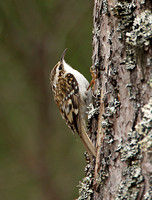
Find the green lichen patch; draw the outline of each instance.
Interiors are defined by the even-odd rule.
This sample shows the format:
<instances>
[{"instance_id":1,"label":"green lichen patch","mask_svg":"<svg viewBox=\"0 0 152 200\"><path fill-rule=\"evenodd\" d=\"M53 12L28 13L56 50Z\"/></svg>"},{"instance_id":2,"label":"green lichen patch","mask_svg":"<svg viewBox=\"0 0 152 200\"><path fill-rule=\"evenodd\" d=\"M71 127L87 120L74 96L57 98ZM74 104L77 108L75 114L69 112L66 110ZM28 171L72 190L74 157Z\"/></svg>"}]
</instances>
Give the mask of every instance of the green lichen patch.
<instances>
[{"instance_id":1,"label":"green lichen patch","mask_svg":"<svg viewBox=\"0 0 152 200\"><path fill-rule=\"evenodd\" d=\"M144 196L144 200L151 200L152 194L152 186L146 193Z\"/></svg>"},{"instance_id":2,"label":"green lichen patch","mask_svg":"<svg viewBox=\"0 0 152 200\"><path fill-rule=\"evenodd\" d=\"M139 2L141 5L145 4L145 0L139 0Z\"/></svg>"},{"instance_id":3,"label":"green lichen patch","mask_svg":"<svg viewBox=\"0 0 152 200\"><path fill-rule=\"evenodd\" d=\"M94 177L93 172L94 170L90 164L87 164L86 169L85 167L86 176L82 179L84 180L80 181L78 186L79 188L79 196L77 200L85 200L83 199L91 200L91 197L93 193L92 185L93 183L93 175Z\"/></svg>"},{"instance_id":4,"label":"green lichen patch","mask_svg":"<svg viewBox=\"0 0 152 200\"><path fill-rule=\"evenodd\" d=\"M126 33L126 42L132 46L136 46L149 45L150 41L150 38L152 38L152 13L148 10L146 10L143 12L135 18L132 26L132 30L131 31Z\"/></svg>"},{"instance_id":5,"label":"green lichen patch","mask_svg":"<svg viewBox=\"0 0 152 200\"><path fill-rule=\"evenodd\" d=\"M91 198L91 194L94 192L92 191L94 190L90 189L90 185L91 181L90 177L84 177L82 181L83 182L79 182L79 188L80 186L79 191L79 198L76 200L84 200L85 199L90 200Z\"/></svg>"},{"instance_id":6,"label":"green lichen patch","mask_svg":"<svg viewBox=\"0 0 152 200\"><path fill-rule=\"evenodd\" d=\"M88 117L88 121L89 121L94 117L95 117L96 114L98 117L100 107L98 106L99 107L94 107L92 103L88 106L88 113L87 111Z\"/></svg>"},{"instance_id":7,"label":"green lichen patch","mask_svg":"<svg viewBox=\"0 0 152 200\"><path fill-rule=\"evenodd\" d=\"M113 10L114 15L119 18L118 31L125 31L125 29L130 27L130 24L134 23L133 22L134 14L133 12L136 7L135 1L133 0L131 2L123 1L118 1L115 6Z\"/></svg>"},{"instance_id":8,"label":"green lichen patch","mask_svg":"<svg viewBox=\"0 0 152 200\"><path fill-rule=\"evenodd\" d=\"M103 0L102 3L102 13L104 14L108 14L108 4L107 0Z\"/></svg>"},{"instance_id":9,"label":"green lichen patch","mask_svg":"<svg viewBox=\"0 0 152 200\"><path fill-rule=\"evenodd\" d=\"M128 141L124 143L123 141L120 145L119 144L117 150L115 151L120 151L121 155L121 161L125 161L129 159L136 158L137 160L137 156L139 160L139 147L138 142L139 138L139 134L138 134L135 132L131 132L129 133L128 134Z\"/></svg>"},{"instance_id":10,"label":"green lichen patch","mask_svg":"<svg viewBox=\"0 0 152 200\"><path fill-rule=\"evenodd\" d=\"M120 183L118 191L118 196L117 194L116 200L133 200L137 199L138 195L140 190L141 184L144 179L141 173L141 169L139 163L135 161L136 162L132 162L132 165L126 168L123 172L123 174L124 180Z\"/></svg>"},{"instance_id":11,"label":"green lichen patch","mask_svg":"<svg viewBox=\"0 0 152 200\"><path fill-rule=\"evenodd\" d=\"M120 101L119 100L115 98L115 99L112 100L114 101L110 101L108 105L105 109L105 111L104 116L107 117L111 117L115 114L117 113L117 108L120 107Z\"/></svg>"},{"instance_id":12,"label":"green lichen patch","mask_svg":"<svg viewBox=\"0 0 152 200\"><path fill-rule=\"evenodd\" d=\"M118 147L116 151L119 151L121 154L121 161L125 161L132 158L141 159L142 156L140 152L144 150L152 147L152 97L149 101L149 103L147 104L142 108L143 116L142 120L135 126L135 130L128 133L128 140L125 142L122 141L120 145L118 145Z\"/></svg>"},{"instance_id":13,"label":"green lichen patch","mask_svg":"<svg viewBox=\"0 0 152 200\"><path fill-rule=\"evenodd\" d=\"M124 59L125 67L126 69L130 71L134 69L135 67L136 69L136 56L134 55L136 55L135 51L131 45L126 45L126 58Z\"/></svg>"},{"instance_id":14,"label":"green lichen patch","mask_svg":"<svg viewBox=\"0 0 152 200\"><path fill-rule=\"evenodd\" d=\"M143 114L144 114L142 119L140 123L135 126L136 132L138 132L139 135L142 136L142 141L141 139L139 143L138 143L141 150L142 151L146 151L151 148L152 148L152 97L149 101L149 103L145 105L142 109Z\"/></svg>"},{"instance_id":15,"label":"green lichen patch","mask_svg":"<svg viewBox=\"0 0 152 200\"><path fill-rule=\"evenodd\" d=\"M143 116L141 121L135 126L135 130L128 133L128 140L125 142L121 142L116 151L121 153L121 161L129 161L127 167L123 171L123 176L124 178L122 182L120 183L116 200L120 200L125 199L130 200L130 199L134 200L137 199L138 195L139 195L140 187L142 187L142 183L144 179L141 168L142 156L142 152L150 153L152 148L152 98L151 98L148 103L142 108ZM150 200L150 196L151 194L150 190L145 193L144 198L146 200ZM150 182L150 176L149 178L149 184Z\"/></svg>"},{"instance_id":16,"label":"green lichen patch","mask_svg":"<svg viewBox=\"0 0 152 200\"><path fill-rule=\"evenodd\" d=\"M131 14L136 7L135 1L134 0L130 2L124 1L117 1L115 6L113 10L113 11L116 16L123 16Z\"/></svg>"},{"instance_id":17,"label":"green lichen patch","mask_svg":"<svg viewBox=\"0 0 152 200\"><path fill-rule=\"evenodd\" d=\"M113 135L112 130L113 123L111 119L115 116L113 115L117 115L118 113L119 108L120 106L120 102L117 98L113 98L113 101L110 101L105 109L105 111L103 115L103 119L101 125L104 132L104 137L105 143L106 141L108 145L109 144L113 143L114 139Z\"/></svg>"}]
</instances>

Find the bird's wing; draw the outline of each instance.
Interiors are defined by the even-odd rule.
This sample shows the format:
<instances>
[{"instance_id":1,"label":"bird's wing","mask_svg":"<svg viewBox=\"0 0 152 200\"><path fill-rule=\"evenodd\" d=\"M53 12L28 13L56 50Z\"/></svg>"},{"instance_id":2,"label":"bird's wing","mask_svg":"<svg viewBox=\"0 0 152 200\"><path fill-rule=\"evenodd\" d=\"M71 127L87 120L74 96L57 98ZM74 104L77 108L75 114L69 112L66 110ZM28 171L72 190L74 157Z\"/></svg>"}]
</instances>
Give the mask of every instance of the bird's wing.
<instances>
[{"instance_id":1,"label":"bird's wing","mask_svg":"<svg viewBox=\"0 0 152 200\"><path fill-rule=\"evenodd\" d=\"M58 94L57 93L58 98L58 102L56 101L57 104L61 112L62 117L64 118L67 124L72 130L74 132L78 132L79 135L78 124L77 125L78 120L79 104L79 90L78 83L74 76L70 73L67 73L64 79L62 78L58 80L58 86L57 84L58 90L57 88Z\"/></svg>"},{"instance_id":2,"label":"bird's wing","mask_svg":"<svg viewBox=\"0 0 152 200\"><path fill-rule=\"evenodd\" d=\"M96 151L94 146L87 134L86 129L86 125L84 119L82 115L82 106L80 102L79 88L78 83L74 76L70 73L67 73L64 79L62 78L58 80L57 91L58 91L57 95L58 97L56 102L60 110L62 116L66 122L69 127L71 128L74 133L77 132L85 146L86 149L90 155L92 155L96 156Z\"/></svg>"}]
</instances>

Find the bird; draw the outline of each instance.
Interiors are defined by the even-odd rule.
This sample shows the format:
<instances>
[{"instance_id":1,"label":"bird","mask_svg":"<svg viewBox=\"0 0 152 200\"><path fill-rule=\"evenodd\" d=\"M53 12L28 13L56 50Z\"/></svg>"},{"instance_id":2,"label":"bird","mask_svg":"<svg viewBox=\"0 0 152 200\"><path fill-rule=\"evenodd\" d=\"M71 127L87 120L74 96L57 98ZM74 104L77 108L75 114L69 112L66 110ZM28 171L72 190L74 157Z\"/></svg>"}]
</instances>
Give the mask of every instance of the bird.
<instances>
[{"instance_id":1,"label":"bird","mask_svg":"<svg viewBox=\"0 0 152 200\"><path fill-rule=\"evenodd\" d=\"M62 117L65 121L68 126L72 131L74 133L78 133L84 145L87 152L88 152L89 156L93 156L96 157L96 149L94 145L89 137L87 133L87 127L86 123L87 119L87 107L92 101L92 93L91 88L87 88L89 87L89 83L87 80L81 73L74 69L68 64L66 62L64 58L67 50L66 48L63 52L59 61L53 68L51 71L50 76L50 82L53 94L54 100L60 112Z\"/></svg>"}]
</instances>

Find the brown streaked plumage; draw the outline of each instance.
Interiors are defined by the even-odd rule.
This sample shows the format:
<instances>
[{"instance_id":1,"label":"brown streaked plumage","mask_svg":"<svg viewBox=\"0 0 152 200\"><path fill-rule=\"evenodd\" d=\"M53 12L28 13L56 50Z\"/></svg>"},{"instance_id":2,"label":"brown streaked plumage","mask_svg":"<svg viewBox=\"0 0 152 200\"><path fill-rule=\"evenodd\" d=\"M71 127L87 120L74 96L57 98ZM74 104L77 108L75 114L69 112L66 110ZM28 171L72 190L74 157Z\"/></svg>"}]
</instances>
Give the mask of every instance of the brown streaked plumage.
<instances>
[{"instance_id":1,"label":"brown streaked plumage","mask_svg":"<svg viewBox=\"0 0 152 200\"><path fill-rule=\"evenodd\" d=\"M60 60L54 67L51 72L50 77L50 81L52 88L54 99L59 109L63 119L65 120L67 125L71 128L71 130L75 133L77 132L82 140L86 148L86 149L90 155L96 156L96 152L95 148L87 134L86 129L86 125L85 121L86 115L86 110L88 105L91 101L92 94L90 88L88 91L87 89L89 85L88 81L86 80L84 76L77 71L75 70L71 67L65 62L64 57L66 50L65 50L62 55Z\"/></svg>"}]
</instances>

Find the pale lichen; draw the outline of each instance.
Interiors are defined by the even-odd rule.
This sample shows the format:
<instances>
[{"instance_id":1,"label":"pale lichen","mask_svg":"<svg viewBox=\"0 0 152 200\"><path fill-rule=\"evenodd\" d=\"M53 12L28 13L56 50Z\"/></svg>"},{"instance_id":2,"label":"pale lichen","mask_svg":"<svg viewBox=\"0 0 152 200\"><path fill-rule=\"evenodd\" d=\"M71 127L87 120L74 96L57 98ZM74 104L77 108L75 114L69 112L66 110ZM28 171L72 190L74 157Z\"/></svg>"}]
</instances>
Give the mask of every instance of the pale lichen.
<instances>
[{"instance_id":1,"label":"pale lichen","mask_svg":"<svg viewBox=\"0 0 152 200\"><path fill-rule=\"evenodd\" d=\"M118 17L119 19L118 27L117 30L119 31L123 31L125 32L127 27L128 28L129 28L133 21L134 15L133 11L135 10L136 6L135 1L133 0L131 2L121 1L117 1L113 10L114 15Z\"/></svg>"},{"instance_id":2,"label":"pale lichen","mask_svg":"<svg viewBox=\"0 0 152 200\"><path fill-rule=\"evenodd\" d=\"M120 105L120 101L117 99L113 99L113 101L110 101L108 105L105 109L105 111L104 116L109 117L114 115L115 113L116 115L117 109Z\"/></svg>"},{"instance_id":3,"label":"pale lichen","mask_svg":"<svg viewBox=\"0 0 152 200\"><path fill-rule=\"evenodd\" d=\"M141 159L141 155L140 151L144 151L152 147L152 97L149 101L149 103L145 105L142 109L143 115L142 120L135 126L135 130L133 131L128 132L128 140L125 142L122 141L120 145L118 145L118 147L116 151L120 151L121 155L121 160L124 161L125 161L132 158Z\"/></svg>"},{"instance_id":4,"label":"pale lichen","mask_svg":"<svg viewBox=\"0 0 152 200\"><path fill-rule=\"evenodd\" d=\"M142 109L142 111L144 114L142 119L140 123L135 126L136 131L142 138L139 143L138 142L141 151L146 151L151 148L152 148L152 97L149 101L149 103L145 105Z\"/></svg>"},{"instance_id":5,"label":"pale lichen","mask_svg":"<svg viewBox=\"0 0 152 200\"><path fill-rule=\"evenodd\" d=\"M150 40L152 37L152 13L148 10L146 10L134 18L132 26L130 31L126 32L126 57L124 61L126 66L126 69L129 70L133 70L136 66L137 61L136 60L137 53L144 45L147 46L150 44Z\"/></svg>"},{"instance_id":6,"label":"pale lichen","mask_svg":"<svg viewBox=\"0 0 152 200\"><path fill-rule=\"evenodd\" d=\"M151 200L152 194L152 185L151 187L146 193L144 196L144 200Z\"/></svg>"},{"instance_id":7,"label":"pale lichen","mask_svg":"<svg viewBox=\"0 0 152 200\"><path fill-rule=\"evenodd\" d=\"M122 1L118 1L115 5L114 9L113 10L114 15L118 18L118 27L117 29L119 33L120 31L119 39L121 40L124 38L126 41L126 57L122 63L123 64L125 64L127 70L133 70L137 65L137 59L136 61L137 55L137 51L143 47L143 45L147 46L150 44L150 40L152 37L152 15L151 11L147 10L143 11L142 13L137 16L136 16L134 11L136 7L134 0L130 2ZM139 3L144 4L144 0Z\"/></svg>"},{"instance_id":8,"label":"pale lichen","mask_svg":"<svg viewBox=\"0 0 152 200\"><path fill-rule=\"evenodd\" d=\"M152 146L152 98L151 98L148 103L142 108L143 116L140 122L135 126L135 130L128 133L128 138L126 142L122 141L120 145L118 145L117 152L120 152L121 157L121 161L129 161L127 168L123 170L123 174L124 180L120 183L116 200L129 199L135 200L139 194L140 189L142 186L142 182L144 181L144 177L142 174L141 166L142 158L142 152L147 152L145 153L151 152ZM146 200L150 199L150 191L146 191L144 198ZM149 176L149 186L151 181Z\"/></svg>"},{"instance_id":9,"label":"pale lichen","mask_svg":"<svg viewBox=\"0 0 152 200\"><path fill-rule=\"evenodd\" d=\"M92 103L90 103L88 107L88 112L87 110L88 118L89 122L91 119L95 117L96 114L98 117L99 111L99 105L98 107L94 107Z\"/></svg>"},{"instance_id":10,"label":"pale lichen","mask_svg":"<svg viewBox=\"0 0 152 200\"><path fill-rule=\"evenodd\" d=\"M135 57L136 54L135 49L130 45L126 45L126 58L124 60L125 68L130 71L134 69L134 67L135 69L137 65L136 62L136 55Z\"/></svg>"},{"instance_id":11,"label":"pale lichen","mask_svg":"<svg viewBox=\"0 0 152 200\"><path fill-rule=\"evenodd\" d=\"M146 46L150 44L150 38L152 38L152 15L151 11L147 10L146 10L143 12L135 18L134 19L131 31L126 33L126 42L132 46L140 46L146 45Z\"/></svg>"},{"instance_id":12,"label":"pale lichen","mask_svg":"<svg viewBox=\"0 0 152 200\"><path fill-rule=\"evenodd\" d=\"M140 184L142 183L143 179L143 177L141 173L141 169L139 164L137 163L139 162L133 162L131 166L130 166L125 169L124 168L123 174L124 180L120 183L118 191L118 196L117 194L116 200L136 200L138 196L140 189Z\"/></svg>"},{"instance_id":13,"label":"pale lichen","mask_svg":"<svg viewBox=\"0 0 152 200\"><path fill-rule=\"evenodd\" d=\"M93 176L94 172L93 174L94 169L92 165L88 163L85 168L86 176L82 179L84 180L80 181L78 186L79 188L79 196L77 200L85 200L83 199L91 200L91 197L93 193L92 185L93 183L93 178L94 174Z\"/></svg>"},{"instance_id":14,"label":"pale lichen","mask_svg":"<svg viewBox=\"0 0 152 200\"><path fill-rule=\"evenodd\" d=\"M145 0L139 0L139 2L141 5L145 4Z\"/></svg>"}]
</instances>

